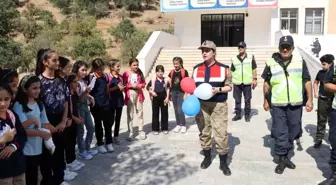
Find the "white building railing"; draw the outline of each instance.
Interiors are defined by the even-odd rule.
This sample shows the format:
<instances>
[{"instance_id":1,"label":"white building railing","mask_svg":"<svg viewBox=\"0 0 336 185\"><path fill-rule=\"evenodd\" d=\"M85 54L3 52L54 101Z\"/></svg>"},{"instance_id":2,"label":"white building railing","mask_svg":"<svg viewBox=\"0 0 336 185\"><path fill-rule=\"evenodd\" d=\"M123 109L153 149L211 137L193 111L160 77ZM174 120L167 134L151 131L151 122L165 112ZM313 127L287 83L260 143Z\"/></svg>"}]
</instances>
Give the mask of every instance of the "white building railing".
<instances>
[{"instance_id":1,"label":"white building railing","mask_svg":"<svg viewBox=\"0 0 336 185\"><path fill-rule=\"evenodd\" d=\"M139 67L143 72L146 77L149 73L151 68L157 57L159 53L163 47L180 47L180 40L177 36L161 31L154 31L142 49L137 56L137 58L139 61Z\"/></svg>"}]
</instances>

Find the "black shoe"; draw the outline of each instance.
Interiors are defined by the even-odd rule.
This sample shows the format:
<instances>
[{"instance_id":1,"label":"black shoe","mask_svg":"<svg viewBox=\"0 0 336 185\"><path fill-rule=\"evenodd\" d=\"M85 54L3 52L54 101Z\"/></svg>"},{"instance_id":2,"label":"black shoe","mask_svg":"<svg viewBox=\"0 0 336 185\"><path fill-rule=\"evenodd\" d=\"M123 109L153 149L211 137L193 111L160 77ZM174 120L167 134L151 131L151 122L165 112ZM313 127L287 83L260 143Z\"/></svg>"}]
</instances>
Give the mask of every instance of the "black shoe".
<instances>
[{"instance_id":1,"label":"black shoe","mask_svg":"<svg viewBox=\"0 0 336 185\"><path fill-rule=\"evenodd\" d=\"M220 161L220 165L219 169L222 170L223 174L227 176L230 176L231 175L231 171L227 164L227 154L223 155L219 155Z\"/></svg>"},{"instance_id":2,"label":"black shoe","mask_svg":"<svg viewBox=\"0 0 336 185\"><path fill-rule=\"evenodd\" d=\"M336 172L333 172L332 176L328 179L318 184L319 185L336 185Z\"/></svg>"},{"instance_id":3,"label":"black shoe","mask_svg":"<svg viewBox=\"0 0 336 185\"><path fill-rule=\"evenodd\" d=\"M296 167L296 165L291 161L287 158L286 159L286 167L290 169L295 169Z\"/></svg>"},{"instance_id":4,"label":"black shoe","mask_svg":"<svg viewBox=\"0 0 336 185\"><path fill-rule=\"evenodd\" d=\"M243 118L242 117L242 116L238 114L236 114L235 117L232 118L232 121L237 121Z\"/></svg>"},{"instance_id":5,"label":"black shoe","mask_svg":"<svg viewBox=\"0 0 336 185\"><path fill-rule=\"evenodd\" d=\"M279 162L275 169L275 173L280 174L282 174L287 165L286 158L286 156L279 156Z\"/></svg>"},{"instance_id":6,"label":"black shoe","mask_svg":"<svg viewBox=\"0 0 336 185\"><path fill-rule=\"evenodd\" d=\"M320 148L322 144L322 140L319 140L315 142L314 147L315 148Z\"/></svg>"},{"instance_id":7,"label":"black shoe","mask_svg":"<svg viewBox=\"0 0 336 185\"><path fill-rule=\"evenodd\" d=\"M201 168L203 169L207 169L211 164L212 163L211 156L211 150L203 150L204 159L201 164Z\"/></svg>"},{"instance_id":8,"label":"black shoe","mask_svg":"<svg viewBox=\"0 0 336 185\"><path fill-rule=\"evenodd\" d=\"M250 122L251 117L249 116L251 115L245 115L245 120L246 122Z\"/></svg>"}]
</instances>

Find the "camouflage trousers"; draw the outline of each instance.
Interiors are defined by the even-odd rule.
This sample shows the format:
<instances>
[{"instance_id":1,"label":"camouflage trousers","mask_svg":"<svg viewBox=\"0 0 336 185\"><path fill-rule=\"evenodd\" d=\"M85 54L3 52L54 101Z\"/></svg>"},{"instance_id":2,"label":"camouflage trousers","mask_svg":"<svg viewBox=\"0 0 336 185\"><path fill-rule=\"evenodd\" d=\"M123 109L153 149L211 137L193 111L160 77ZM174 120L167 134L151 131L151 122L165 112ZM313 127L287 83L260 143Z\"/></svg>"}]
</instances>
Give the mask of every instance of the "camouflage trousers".
<instances>
[{"instance_id":1,"label":"camouflage trousers","mask_svg":"<svg viewBox=\"0 0 336 185\"><path fill-rule=\"evenodd\" d=\"M228 124L228 109L227 102L211 102L201 101L201 110L199 114L195 118L197 124L200 131L199 137L201 146L203 150L211 150L211 146L212 132L215 140L217 152L220 154L225 154L229 151L228 142L227 128Z\"/></svg>"}]
</instances>

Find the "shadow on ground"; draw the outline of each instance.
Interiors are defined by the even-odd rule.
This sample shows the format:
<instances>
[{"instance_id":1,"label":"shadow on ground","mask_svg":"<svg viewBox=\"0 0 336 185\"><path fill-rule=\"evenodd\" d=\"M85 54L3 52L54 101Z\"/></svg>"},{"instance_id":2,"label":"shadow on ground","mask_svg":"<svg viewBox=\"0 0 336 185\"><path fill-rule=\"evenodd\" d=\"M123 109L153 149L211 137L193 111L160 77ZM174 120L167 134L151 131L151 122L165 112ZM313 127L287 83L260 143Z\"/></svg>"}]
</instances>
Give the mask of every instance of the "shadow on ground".
<instances>
[{"instance_id":1,"label":"shadow on ground","mask_svg":"<svg viewBox=\"0 0 336 185\"><path fill-rule=\"evenodd\" d=\"M71 182L72 184L85 185L127 185L131 184L144 185L172 184L194 173L198 170L198 167L189 165L188 163L183 161L187 157L183 154L172 155L157 147L152 143L148 143L130 148L124 145L117 146L115 152L111 154L102 155L98 157L99 163L95 165L91 165L89 163L94 163L94 160L87 163L91 168L80 173L82 177L78 183Z\"/></svg>"}]
</instances>

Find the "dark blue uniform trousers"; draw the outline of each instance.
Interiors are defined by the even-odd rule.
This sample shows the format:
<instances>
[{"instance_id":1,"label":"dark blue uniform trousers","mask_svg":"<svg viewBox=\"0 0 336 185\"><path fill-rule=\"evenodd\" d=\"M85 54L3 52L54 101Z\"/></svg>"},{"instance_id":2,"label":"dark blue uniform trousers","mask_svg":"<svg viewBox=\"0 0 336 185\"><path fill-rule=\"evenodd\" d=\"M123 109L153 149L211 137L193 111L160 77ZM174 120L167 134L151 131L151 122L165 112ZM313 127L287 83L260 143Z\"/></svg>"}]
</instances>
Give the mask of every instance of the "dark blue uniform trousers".
<instances>
[{"instance_id":1,"label":"dark blue uniform trousers","mask_svg":"<svg viewBox=\"0 0 336 185\"><path fill-rule=\"evenodd\" d=\"M331 147L331 152L330 161L329 163L331 168L335 173L336 171L336 110L334 109L332 109L331 116L331 122L329 130L329 139L328 137Z\"/></svg>"},{"instance_id":2,"label":"dark blue uniform trousers","mask_svg":"<svg viewBox=\"0 0 336 185\"><path fill-rule=\"evenodd\" d=\"M299 137L302 131L301 125L302 125L301 121L302 115L302 107L301 105L299 106L295 106L277 107L273 106L271 107L272 121L272 125L271 134L275 141L275 146L274 151L276 155L287 155L287 154L293 147L293 142L295 139Z\"/></svg>"}]
</instances>

